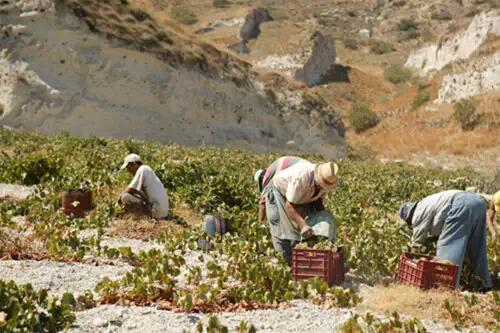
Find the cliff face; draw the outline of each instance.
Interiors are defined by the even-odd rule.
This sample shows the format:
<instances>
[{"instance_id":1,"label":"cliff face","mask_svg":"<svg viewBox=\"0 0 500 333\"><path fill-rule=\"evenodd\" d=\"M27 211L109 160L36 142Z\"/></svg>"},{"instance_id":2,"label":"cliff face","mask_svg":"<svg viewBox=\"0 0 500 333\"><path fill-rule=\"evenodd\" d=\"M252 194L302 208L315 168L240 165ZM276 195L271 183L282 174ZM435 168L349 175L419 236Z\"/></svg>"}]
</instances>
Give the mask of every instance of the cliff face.
<instances>
[{"instance_id":1,"label":"cliff face","mask_svg":"<svg viewBox=\"0 0 500 333\"><path fill-rule=\"evenodd\" d=\"M442 71L443 78L436 103L450 103L465 98L500 89L500 10L493 10L480 14L475 17L466 30L460 32L436 44L429 45L414 52L407 60L406 66L419 70L423 73L435 71Z\"/></svg>"},{"instance_id":2,"label":"cliff face","mask_svg":"<svg viewBox=\"0 0 500 333\"><path fill-rule=\"evenodd\" d=\"M135 137L190 145L207 144L238 147L261 151L272 149L297 150L334 156L344 155L343 124L318 96L276 74L263 75L253 71L250 65L207 44L197 41L173 25L165 24L160 25L152 18L124 0L92 1L61 0L55 1L6 1L0 8L0 50L0 124L22 129L49 134L67 130L74 134L120 137Z\"/></svg>"}]
</instances>

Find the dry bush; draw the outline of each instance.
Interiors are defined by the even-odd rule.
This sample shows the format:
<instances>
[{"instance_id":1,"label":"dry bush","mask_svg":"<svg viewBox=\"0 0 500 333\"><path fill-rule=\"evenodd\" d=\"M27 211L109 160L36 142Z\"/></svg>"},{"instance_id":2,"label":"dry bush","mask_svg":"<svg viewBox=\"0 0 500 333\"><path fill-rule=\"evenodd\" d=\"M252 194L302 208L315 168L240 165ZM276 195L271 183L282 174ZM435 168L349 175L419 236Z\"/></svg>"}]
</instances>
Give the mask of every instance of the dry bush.
<instances>
[{"instance_id":1,"label":"dry bush","mask_svg":"<svg viewBox=\"0 0 500 333\"><path fill-rule=\"evenodd\" d=\"M478 123L479 119L477 112L477 102L472 99L462 99L454 104L454 111L453 116L460 125L463 130L473 130Z\"/></svg>"},{"instance_id":2,"label":"dry bush","mask_svg":"<svg viewBox=\"0 0 500 333\"><path fill-rule=\"evenodd\" d=\"M361 104L355 103L352 107L348 114L350 124L354 129L357 133L362 132L370 128L375 127L379 123L379 119L376 113L371 110L368 106Z\"/></svg>"},{"instance_id":3,"label":"dry bush","mask_svg":"<svg viewBox=\"0 0 500 333\"><path fill-rule=\"evenodd\" d=\"M189 9L185 7L181 6L173 6L171 12L172 18L181 23L185 25L191 25L196 24L198 20L195 13L194 13Z\"/></svg>"},{"instance_id":4,"label":"dry bush","mask_svg":"<svg viewBox=\"0 0 500 333\"><path fill-rule=\"evenodd\" d=\"M38 260L45 259L49 257L45 247L41 242L31 237L23 237L14 230L2 229L4 230L0 230L0 260L5 260L9 259L18 260L25 260L29 259Z\"/></svg>"},{"instance_id":5,"label":"dry bush","mask_svg":"<svg viewBox=\"0 0 500 333\"><path fill-rule=\"evenodd\" d=\"M396 84L408 81L411 78L412 74L411 70L406 68L403 66L399 64L393 64L389 66L384 70L384 78L394 84Z\"/></svg>"}]
</instances>

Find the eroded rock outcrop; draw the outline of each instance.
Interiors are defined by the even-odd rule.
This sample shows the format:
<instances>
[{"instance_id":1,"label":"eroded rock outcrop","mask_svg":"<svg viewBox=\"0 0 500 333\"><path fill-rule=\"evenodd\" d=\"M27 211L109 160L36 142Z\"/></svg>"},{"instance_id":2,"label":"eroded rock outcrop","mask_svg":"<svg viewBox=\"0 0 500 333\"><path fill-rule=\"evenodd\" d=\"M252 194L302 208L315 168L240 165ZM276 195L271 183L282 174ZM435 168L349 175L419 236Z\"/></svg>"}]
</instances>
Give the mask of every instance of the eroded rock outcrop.
<instances>
[{"instance_id":1,"label":"eroded rock outcrop","mask_svg":"<svg viewBox=\"0 0 500 333\"><path fill-rule=\"evenodd\" d=\"M456 34L451 38L444 40L437 44L432 44L418 50L409 57L405 65L422 71L423 73L433 70L440 70L449 64L459 60L468 59L474 52L480 48L484 41L488 38L488 34L496 35L500 35L500 10L493 10L491 11L477 15L466 30Z\"/></svg>"},{"instance_id":2,"label":"eroded rock outcrop","mask_svg":"<svg viewBox=\"0 0 500 333\"><path fill-rule=\"evenodd\" d=\"M63 130L82 136L94 135L122 138L131 136L139 138L174 142L186 145L206 144L237 147L260 151L275 149L287 149L287 142L294 141L298 150L336 156L344 154L343 124L322 99L276 74L260 74L252 70L251 65L164 24L158 25L150 15L121 0L59 0L54 3L43 1L11 1L2 3L2 23L4 38L0 39L0 50L5 50L0 62L0 70L4 73L0 81L0 103L4 113L0 117L0 125L48 134L58 133ZM23 5L32 5L25 12Z\"/></svg>"},{"instance_id":3,"label":"eroded rock outcrop","mask_svg":"<svg viewBox=\"0 0 500 333\"><path fill-rule=\"evenodd\" d=\"M330 36L321 34L320 32L315 32L312 37L313 41L312 53L306 63L304 64L303 69L297 71L295 75L296 78L302 81L309 87L315 86L329 81L330 77L335 72L335 66L336 52L334 39Z\"/></svg>"},{"instance_id":4,"label":"eroded rock outcrop","mask_svg":"<svg viewBox=\"0 0 500 333\"><path fill-rule=\"evenodd\" d=\"M439 90L437 102L440 103L448 103L490 91L500 90L500 54L498 53L486 59L481 58L467 65L466 69L459 73L454 73L445 75L440 89Z\"/></svg>"},{"instance_id":5,"label":"eroded rock outcrop","mask_svg":"<svg viewBox=\"0 0 500 333\"><path fill-rule=\"evenodd\" d=\"M265 22L273 20L272 19L267 9L263 8L253 8L250 12L245 18L245 20L239 32L239 36L242 41L246 41L257 38L261 33L260 29L260 25Z\"/></svg>"}]
</instances>

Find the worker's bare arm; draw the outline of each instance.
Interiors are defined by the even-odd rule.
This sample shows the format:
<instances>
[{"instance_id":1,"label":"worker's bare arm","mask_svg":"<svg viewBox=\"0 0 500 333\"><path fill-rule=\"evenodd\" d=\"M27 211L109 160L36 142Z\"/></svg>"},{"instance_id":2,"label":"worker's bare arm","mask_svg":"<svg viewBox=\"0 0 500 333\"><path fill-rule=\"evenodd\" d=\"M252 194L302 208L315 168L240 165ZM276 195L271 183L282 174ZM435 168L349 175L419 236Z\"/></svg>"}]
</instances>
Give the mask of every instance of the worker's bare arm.
<instances>
[{"instance_id":1,"label":"worker's bare arm","mask_svg":"<svg viewBox=\"0 0 500 333\"><path fill-rule=\"evenodd\" d=\"M496 238L495 220L496 212L494 208L489 208L487 214L487 223L488 229L490 233L492 240L495 240Z\"/></svg>"},{"instance_id":2,"label":"worker's bare arm","mask_svg":"<svg viewBox=\"0 0 500 333\"><path fill-rule=\"evenodd\" d=\"M265 202L259 201L258 215L259 221L259 222L264 223L266 219L266 211Z\"/></svg>"},{"instance_id":3,"label":"worker's bare arm","mask_svg":"<svg viewBox=\"0 0 500 333\"><path fill-rule=\"evenodd\" d=\"M301 206L296 207L296 206L288 201L286 201L285 206L287 212L289 217L294 221L295 221L300 231L301 230L302 230L306 224L304 219L301 215L299 211L300 211Z\"/></svg>"}]
</instances>

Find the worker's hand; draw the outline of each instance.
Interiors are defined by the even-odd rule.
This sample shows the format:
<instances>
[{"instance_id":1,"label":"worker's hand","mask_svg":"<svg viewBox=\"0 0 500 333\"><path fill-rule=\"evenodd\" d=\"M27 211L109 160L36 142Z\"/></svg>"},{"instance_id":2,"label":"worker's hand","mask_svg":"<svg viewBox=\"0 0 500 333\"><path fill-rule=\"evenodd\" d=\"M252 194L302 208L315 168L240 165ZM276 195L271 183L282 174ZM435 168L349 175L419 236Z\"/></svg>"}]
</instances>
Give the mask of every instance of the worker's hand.
<instances>
[{"instance_id":1,"label":"worker's hand","mask_svg":"<svg viewBox=\"0 0 500 333\"><path fill-rule=\"evenodd\" d=\"M301 234L302 239L305 240L309 238L313 235L313 230L307 225L305 225L301 230L300 234Z\"/></svg>"}]
</instances>

